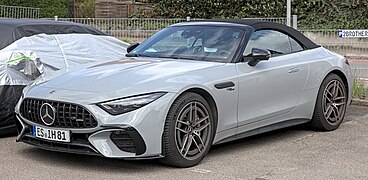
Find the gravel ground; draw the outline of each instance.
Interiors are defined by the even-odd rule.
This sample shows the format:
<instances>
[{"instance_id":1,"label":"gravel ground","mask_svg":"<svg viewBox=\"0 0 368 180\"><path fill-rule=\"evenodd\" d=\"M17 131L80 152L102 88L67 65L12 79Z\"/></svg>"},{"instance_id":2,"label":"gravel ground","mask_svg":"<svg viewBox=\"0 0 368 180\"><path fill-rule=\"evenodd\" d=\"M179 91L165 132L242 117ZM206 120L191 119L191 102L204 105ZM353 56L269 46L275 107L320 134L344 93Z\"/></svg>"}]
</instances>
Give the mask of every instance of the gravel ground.
<instances>
[{"instance_id":1,"label":"gravel ground","mask_svg":"<svg viewBox=\"0 0 368 180\"><path fill-rule=\"evenodd\" d=\"M270 179L355 179L368 179L368 107L350 106L346 115L345 121L339 129L333 132L314 132L303 126L284 129L223 144L212 147L209 153L202 163L195 167L183 169L167 167L162 165L156 160L124 161L122 160L51 152L38 149L22 143L15 143L14 137L0 137L1 148L0 155L0 179L111 179L240 179L255 179L259 180Z\"/></svg>"}]
</instances>

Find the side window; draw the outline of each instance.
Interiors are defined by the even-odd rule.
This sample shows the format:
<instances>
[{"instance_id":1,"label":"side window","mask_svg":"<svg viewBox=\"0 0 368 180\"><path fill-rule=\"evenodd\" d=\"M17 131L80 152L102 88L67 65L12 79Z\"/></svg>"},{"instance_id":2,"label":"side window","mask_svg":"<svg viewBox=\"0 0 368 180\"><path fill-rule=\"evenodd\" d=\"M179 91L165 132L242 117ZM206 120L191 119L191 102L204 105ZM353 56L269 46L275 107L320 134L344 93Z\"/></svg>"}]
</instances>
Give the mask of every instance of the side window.
<instances>
[{"instance_id":1,"label":"side window","mask_svg":"<svg viewBox=\"0 0 368 180\"><path fill-rule=\"evenodd\" d=\"M292 52L296 52L304 50L304 49L297 41L290 37L289 36L291 48Z\"/></svg>"},{"instance_id":2,"label":"side window","mask_svg":"<svg viewBox=\"0 0 368 180\"><path fill-rule=\"evenodd\" d=\"M276 56L298 51L303 50L302 46L301 46L293 39L287 35L283 33L273 30L261 30L254 32L251 36L251 37L243 54L245 56L249 56L251 53L252 48L256 48L265 49L269 50L271 52L272 56Z\"/></svg>"}]
</instances>

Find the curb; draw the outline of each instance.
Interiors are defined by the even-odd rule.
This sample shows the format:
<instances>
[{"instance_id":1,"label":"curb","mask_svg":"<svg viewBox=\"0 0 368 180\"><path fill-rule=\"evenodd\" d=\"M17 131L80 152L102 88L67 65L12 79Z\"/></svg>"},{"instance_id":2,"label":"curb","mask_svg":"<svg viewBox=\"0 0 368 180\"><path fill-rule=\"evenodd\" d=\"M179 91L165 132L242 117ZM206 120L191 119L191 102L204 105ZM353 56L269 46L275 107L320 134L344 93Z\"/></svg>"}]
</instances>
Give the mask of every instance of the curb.
<instances>
[{"instance_id":1,"label":"curb","mask_svg":"<svg viewBox=\"0 0 368 180\"><path fill-rule=\"evenodd\" d=\"M368 100L353 99L351 105L365 106L368 107Z\"/></svg>"}]
</instances>

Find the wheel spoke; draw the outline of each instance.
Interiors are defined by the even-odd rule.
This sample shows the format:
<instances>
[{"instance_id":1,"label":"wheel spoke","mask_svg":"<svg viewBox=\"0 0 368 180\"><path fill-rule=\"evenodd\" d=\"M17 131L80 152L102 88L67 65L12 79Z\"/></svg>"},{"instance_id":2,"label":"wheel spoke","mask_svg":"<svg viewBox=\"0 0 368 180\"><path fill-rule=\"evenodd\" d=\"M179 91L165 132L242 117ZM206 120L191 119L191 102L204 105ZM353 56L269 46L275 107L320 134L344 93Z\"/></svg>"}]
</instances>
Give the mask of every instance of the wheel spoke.
<instances>
[{"instance_id":1,"label":"wheel spoke","mask_svg":"<svg viewBox=\"0 0 368 180\"><path fill-rule=\"evenodd\" d=\"M335 93L333 97L334 100L339 94L339 91L341 91L341 86L340 82L336 81Z\"/></svg>"},{"instance_id":2,"label":"wheel spoke","mask_svg":"<svg viewBox=\"0 0 368 180\"><path fill-rule=\"evenodd\" d=\"M331 103L332 101L327 95L325 92L324 96L328 101L329 102Z\"/></svg>"},{"instance_id":3,"label":"wheel spoke","mask_svg":"<svg viewBox=\"0 0 368 180\"><path fill-rule=\"evenodd\" d=\"M333 94L328 90L324 91L327 93L332 97L333 97Z\"/></svg>"},{"instance_id":4,"label":"wheel spoke","mask_svg":"<svg viewBox=\"0 0 368 180\"><path fill-rule=\"evenodd\" d=\"M193 141L200 153L201 153L201 149L196 141L194 137L193 136Z\"/></svg>"},{"instance_id":5,"label":"wheel spoke","mask_svg":"<svg viewBox=\"0 0 368 180\"><path fill-rule=\"evenodd\" d=\"M342 96L334 98L335 102L337 100L339 100L345 99L345 96Z\"/></svg>"},{"instance_id":6,"label":"wheel spoke","mask_svg":"<svg viewBox=\"0 0 368 180\"><path fill-rule=\"evenodd\" d=\"M207 123L200 127L195 129L196 131L200 132L210 125L210 122L207 122Z\"/></svg>"},{"instance_id":7,"label":"wheel spoke","mask_svg":"<svg viewBox=\"0 0 368 180\"><path fill-rule=\"evenodd\" d=\"M176 127L176 130L180 131L187 134L188 132L189 134L189 131L184 130L180 128Z\"/></svg>"},{"instance_id":8,"label":"wheel spoke","mask_svg":"<svg viewBox=\"0 0 368 180\"><path fill-rule=\"evenodd\" d=\"M329 118L333 110L332 106L331 105L327 105L329 106L326 108L325 114L324 112L326 118Z\"/></svg>"},{"instance_id":9,"label":"wheel spoke","mask_svg":"<svg viewBox=\"0 0 368 180\"><path fill-rule=\"evenodd\" d=\"M176 121L182 124L186 124L185 125L189 126L189 124L190 123L186 122L180 120L178 120Z\"/></svg>"},{"instance_id":10,"label":"wheel spoke","mask_svg":"<svg viewBox=\"0 0 368 180\"><path fill-rule=\"evenodd\" d=\"M332 93L334 98L335 97L337 96L337 91L336 93L338 86L337 81L334 81L333 89L333 93Z\"/></svg>"},{"instance_id":11,"label":"wheel spoke","mask_svg":"<svg viewBox=\"0 0 368 180\"><path fill-rule=\"evenodd\" d=\"M198 133L194 132L196 133L192 133L196 136L197 136L200 142L201 145L202 143L203 149L205 149L205 145L201 137Z\"/></svg>"},{"instance_id":12,"label":"wheel spoke","mask_svg":"<svg viewBox=\"0 0 368 180\"><path fill-rule=\"evenodd\" d=\"M335 103L335 106L340 106L345 104L345 102L341 102L339 103Z\"/></svg>"},{"instance_id":13,"label":"wheel spoke","mask_svg":"<svg viewBox=\"0 0 368 180\"><path fill-rule=\"evenodd\" d=\"M193 103L191 103L190 106L189 120L191 122L193 122Z\"/></svg>"},{"instance_id":14,"label":"wheel spoke","mask_svg":"<svg viewBox=\"0 0 368 180\"><path fill-rule=\"evenodd\" d=\"M181 151L181 154L183 152L186 146L186 144L189 138L189 135L185 135L186 137L182 145L182 147L180 151Z\"/></svg>"},{"instance_id":15,"label":"wheel spoke","mask_svg":"<svg viewBox=\"0 0 368 180\"><path fill-rule=\"evenodd\" d=\"M197 104L198 103L194 102L194 116L193 121L196 122L198 115Z\"/></svg>"},{"instance_id":16,"label":"wheel spoke","mask_svg":"<svg viewBox=\"0 0 368 180\"><path fill-rule=\"evenodd\" d=\"M333 109L333 113L336 119L337 122L339 118L339 116L338 118L339 114L339 113L337 109L331 108Z\"/></svg>"},{"instance_id":17,"label":"wheel spoke","mask_svg":"<svg viewBox=\"0 0 368 180\"><path fill-rule=\"evenodd\" d=\"M198 121L197 121L195 125L197 125L201 123L209 118L209 116L207 116L203 118Z\"/></svg>"},{"instance_id":18,"label":"wheel spoke","mask_svg":"<svg viewBox=\"0 0 368 180\"><path fill-rule=\"evenodd\" d=\"M189 150L191 146L193 140L193 136L191 135L189 135L189 137L187 145L185 152L184 157L186 157Z\"/></svg>"}]
</instances>

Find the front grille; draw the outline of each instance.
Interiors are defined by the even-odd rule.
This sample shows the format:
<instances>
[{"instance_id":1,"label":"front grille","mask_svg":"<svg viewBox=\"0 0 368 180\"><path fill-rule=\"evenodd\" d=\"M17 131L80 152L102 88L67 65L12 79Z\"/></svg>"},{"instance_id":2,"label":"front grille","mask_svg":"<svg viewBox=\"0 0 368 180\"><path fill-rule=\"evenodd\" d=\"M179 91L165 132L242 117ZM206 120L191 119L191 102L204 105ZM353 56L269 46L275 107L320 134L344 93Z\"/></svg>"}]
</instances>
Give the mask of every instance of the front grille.
<instances>
[{"instance_id":1,"label":"front grille","mask_svg":"<svg viewBox=\"0 0 368 180\"><path fill-rule=\"evenodd\" d=\"M50 104L55 110L55 120L53 124L49 125L50 127L71 128L90 128L97 127L98 123L91 113L83 107L78 105L68 103L51 101L46 100L30 99L24 99L20 107L20 113L22 117L28 120L38 124L44 124L41 119L40 111L42 104L46 103Z\"/></svg>"}]
</instances>

